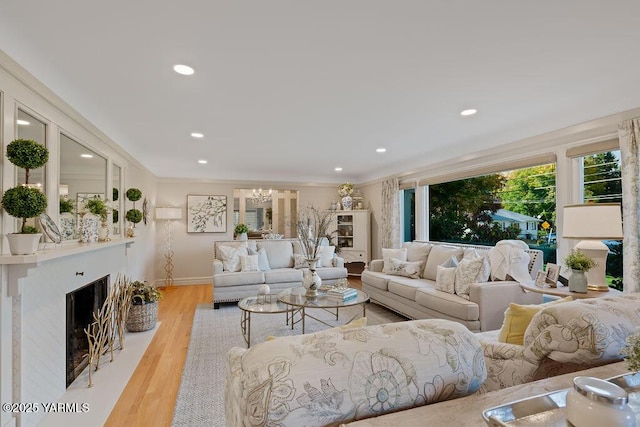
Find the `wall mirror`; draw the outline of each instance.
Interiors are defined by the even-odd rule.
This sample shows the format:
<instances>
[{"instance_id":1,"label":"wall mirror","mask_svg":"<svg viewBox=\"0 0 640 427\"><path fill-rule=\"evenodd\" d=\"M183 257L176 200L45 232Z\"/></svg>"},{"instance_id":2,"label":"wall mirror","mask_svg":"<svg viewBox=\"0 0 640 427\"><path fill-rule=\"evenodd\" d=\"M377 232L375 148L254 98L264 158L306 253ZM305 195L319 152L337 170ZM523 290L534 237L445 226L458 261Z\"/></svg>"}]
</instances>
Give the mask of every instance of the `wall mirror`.
<instances>
[{"instance_id":1,"label":"wall mirror","mask_svg":"<svg viewBox=\"0 0 640 427\"><path fill-rule=\"evenodd\" d=\"M16 122L17 126L17 138L33 140L41 144L46 146L46 124L32 115L25 112L19 109ZM44 171L44 167L32 170L30 170L29 182L30 186L38 187L43 191L45 191L45 184L44 180L45 176ZM25 184L25 170L21 168L16 168L18 173L17 180L18 184Z\"/></svg>"},{"instance_id":2,"label":"wall mirror","mask_svg":"<svg viewBox=\"0 0 640 427\"><path fill-rule=\"evenodd\" d=\"M78 227L80 214L83 210L85 201L92 197L112 198L111 194L105 195L107 160L94 151L84 146L61 132L60 137L60 186L59 190L60 204L60 229L64 240L78 239Z\"/></svg>"},{"instance_id":3,"label":"wall mirror","mask_svg":"<svg viewBox=\"0 0 640 427\"><path fill-rule=\"evenodd\" d=\"M257 189L234 189L234 227L239 223L247 224L250 238L261 238L263 234L273 233L281 235L285 238L297 237L295 221L297 217L299 196L297 190L264 190L260 193Z\"/></svg>"},{"instance_id":4,"label":"wall mirror","mask_svg":"<svg viewBox=\"0 0 640 427\"><path fill-rule=\"evenodd\" d=\"M112 214L113 226L113 235L121 235L121 224L120 217L122 198L122 191L121 187L122 177L121 179L122 170L120 166L113 164L112 167L112 188L113 186L112 195L112 204L113 210Z\"/></svg>"}]
</instances>

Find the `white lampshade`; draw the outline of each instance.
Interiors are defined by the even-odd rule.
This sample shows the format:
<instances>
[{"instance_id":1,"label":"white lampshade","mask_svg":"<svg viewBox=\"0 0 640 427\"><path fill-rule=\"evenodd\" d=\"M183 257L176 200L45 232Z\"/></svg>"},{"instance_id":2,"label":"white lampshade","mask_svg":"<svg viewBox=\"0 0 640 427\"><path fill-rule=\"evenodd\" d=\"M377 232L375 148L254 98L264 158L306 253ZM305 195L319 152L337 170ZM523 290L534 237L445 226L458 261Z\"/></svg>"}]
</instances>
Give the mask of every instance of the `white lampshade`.
<instances>
[{"instance_id":1,"label":"white lampshade","mask_svg":"<svg viewBox=\"0 0 640 427\"><path fill-rule=\"evenodd\" d=\"M176 207L156 207L155 210L155 218L161 220L177 220L182 219L182 208Z\"/></svg>"},{"instance_id":2,"label":"white lampshade","mask_svg":"<svg viewBox=\"0 0 640 427\"><path fill-rule=\"evenodd\" d=\"M614 203L604 203L602 204L593 204L571 205L564 207L562 234L564 238L603 240L618 240L623 238L620 204Z\"/></svg>"}]
</instances>

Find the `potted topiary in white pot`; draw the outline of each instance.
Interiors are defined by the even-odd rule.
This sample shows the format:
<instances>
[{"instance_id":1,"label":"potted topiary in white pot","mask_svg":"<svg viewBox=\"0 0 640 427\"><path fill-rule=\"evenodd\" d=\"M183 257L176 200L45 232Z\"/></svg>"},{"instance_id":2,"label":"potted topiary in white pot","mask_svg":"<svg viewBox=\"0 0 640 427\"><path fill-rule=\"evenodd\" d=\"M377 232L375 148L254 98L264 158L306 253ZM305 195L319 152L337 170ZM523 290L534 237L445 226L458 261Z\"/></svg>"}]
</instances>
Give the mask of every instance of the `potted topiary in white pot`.
<instances>
[{"instance_id":1,"label":"potted topiary in white pot","mask_svg":"<svg viewBox=\"0 0 640 427\"><path fill-rule=\"evenodd\" d=\"M248 240L248 235L247 237L248 230L249 230L247 225L243 223L238 223L240 224L237 224L234 230L234 233L236 237L236 240Z\"/></svg>"},{"instance_id":2,"label":"potted topiary in white pot","mask_svg":"<svg viewBox=\"0 0 640 427\"><path fill-rule=\"evenodd\" d=\"M125 219L132 224L127 230L127 237L135 237L135 232L136 224L142 221L143 215L140 210L135 208L135 202L140 200L142 196L142 192L137 188L129 188L126 192L126 196L128 200L133 202L133 208L126 211L125 215Z\"/></svg>"},{"instance_id":3,"label":"potted topiary in white pot","mask_svg":"<svg viewBox=\"0 0 640 427\"><path fill-rule=\"evenodd\" d=\"M33 140L17 139L8 144L6 152L8 160L13 164L25 170L25 183L9 189L4 194L2 198L2 208L11 216L22 219L19 232L7 234L10 251L13 255L23 255L32 254L37 251L39 241L42 235L36 228L27 224L27 220L38 216L45 212L47 205L46 195L38 188L29 185L29 174L31 169L36 169L45 165L48 160L49 153L47 148Z\"/></svg>"}]
</instances>

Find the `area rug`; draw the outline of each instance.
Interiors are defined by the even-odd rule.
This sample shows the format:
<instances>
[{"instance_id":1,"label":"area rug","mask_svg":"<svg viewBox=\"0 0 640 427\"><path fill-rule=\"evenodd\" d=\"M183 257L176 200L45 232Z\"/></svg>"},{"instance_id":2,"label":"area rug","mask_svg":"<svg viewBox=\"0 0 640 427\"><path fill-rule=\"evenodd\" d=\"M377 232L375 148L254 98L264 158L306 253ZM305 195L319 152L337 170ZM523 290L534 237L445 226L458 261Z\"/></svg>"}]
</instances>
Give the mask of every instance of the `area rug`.
<instances>
[{"instance_id":1,"label":"area rug","mask_svg":"<svg viewBox=\"0 0 640 427\"><path fill-rule=\"evenodd\" d=\"M174 411L172 426L225 426L224 409L224 382L226 375L226 354L231 347L246 347L240 328L241 313L236 304L224 304L216 311L210 303L199 305L196 310L186 359ZM295 335L300 334L301 325L295 325L293 330L285 324L285 314L252 314L251 346L264 341L269 335L278 336ZM366 309L367 325L373 325L407 320L375 304L367 304ZM319 310L313 310L313 315L337 326L354 316L361 313L361 306L340 309L340 322L336 322L329 313ZM323 330L329 327L307 317L305 328L307 333Z\"/></svg>"}]
</instances>

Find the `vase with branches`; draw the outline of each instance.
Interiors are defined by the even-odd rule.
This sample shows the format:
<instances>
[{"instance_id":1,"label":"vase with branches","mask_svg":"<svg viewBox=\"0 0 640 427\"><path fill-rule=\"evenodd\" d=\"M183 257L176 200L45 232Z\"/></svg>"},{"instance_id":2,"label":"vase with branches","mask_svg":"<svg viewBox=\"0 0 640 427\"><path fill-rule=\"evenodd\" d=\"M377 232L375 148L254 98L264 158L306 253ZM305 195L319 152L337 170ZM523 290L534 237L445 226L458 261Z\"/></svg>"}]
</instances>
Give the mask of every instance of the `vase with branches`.
<instances>
[{"instance_id":1,"label":"vase with branches","mask_svg":"<svg viewBox=\"0 0 640 427\"><path fill-rule=\"evenodd\" d=\"M321 210L313 206L309 206L298 214L296 225L298 233L298 238L303 254L309 265L309 270L307 274L303 279L303 284L307 289L306 296L312 298L317 296L321 281L315 270L315 268L320 252L320 247L329 234L328 230L334 218L334 213L331 211Z\"/></svg>"}]
</instances>

